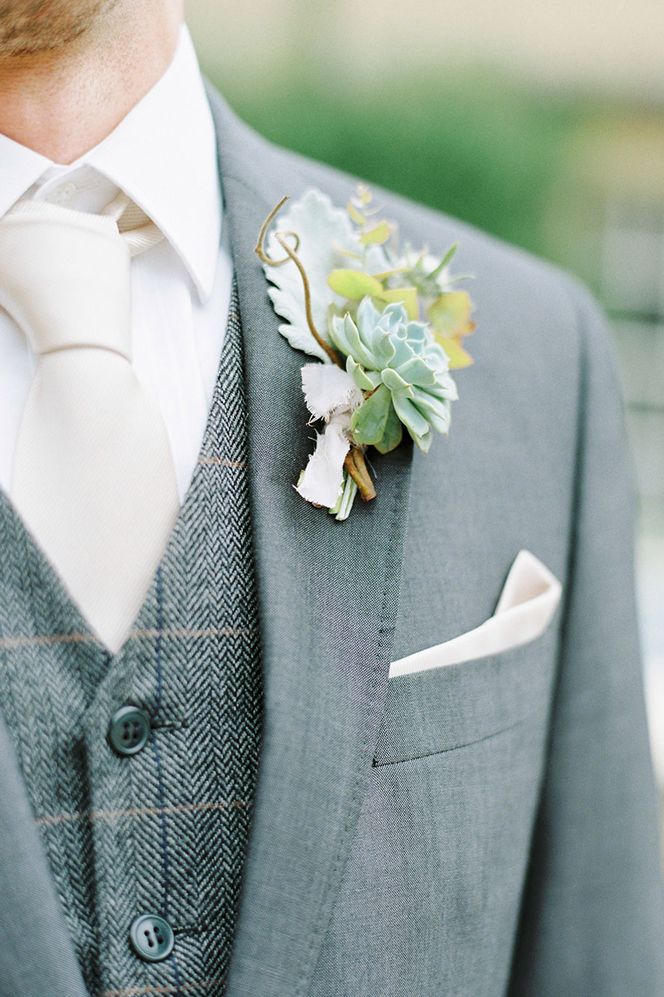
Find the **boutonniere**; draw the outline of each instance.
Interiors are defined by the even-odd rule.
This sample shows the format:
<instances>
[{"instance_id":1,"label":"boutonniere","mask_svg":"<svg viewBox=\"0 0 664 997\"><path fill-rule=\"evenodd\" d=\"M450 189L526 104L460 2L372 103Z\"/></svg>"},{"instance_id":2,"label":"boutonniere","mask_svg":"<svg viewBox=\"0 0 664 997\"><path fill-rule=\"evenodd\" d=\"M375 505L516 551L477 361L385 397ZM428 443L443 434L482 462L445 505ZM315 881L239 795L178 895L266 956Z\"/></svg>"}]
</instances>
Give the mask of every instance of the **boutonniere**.
<instances>
[{"instance_id":1,"label":"boutonniere","mask_svg":"<svg viewBox=\"0 0 664 997\"><path fill-rule=\"evenodd\" d=\"M449 273L457 243L440 257L399 244L396 224L378 217L370 191L361 185L344 210L333 205L328 195L311 188L283 214L279 227L273 223L289 198L283 197L261 226L256 249L270 283L269 292L275 312L286 321L278 329L293 347L318 359L301 367L302 388L311 423L320 423L315 448L294 487L307 502L326 508L339 520L347 519L358 491L364 502L376 497L369 447L384 455L398 446L405 430L422 451L428 452L434 432L448 434L452 402L459 397L450 370L472 364L463 339L474 330L471 296L454 286L462 278Z\"/></svg>"}]
</instances>

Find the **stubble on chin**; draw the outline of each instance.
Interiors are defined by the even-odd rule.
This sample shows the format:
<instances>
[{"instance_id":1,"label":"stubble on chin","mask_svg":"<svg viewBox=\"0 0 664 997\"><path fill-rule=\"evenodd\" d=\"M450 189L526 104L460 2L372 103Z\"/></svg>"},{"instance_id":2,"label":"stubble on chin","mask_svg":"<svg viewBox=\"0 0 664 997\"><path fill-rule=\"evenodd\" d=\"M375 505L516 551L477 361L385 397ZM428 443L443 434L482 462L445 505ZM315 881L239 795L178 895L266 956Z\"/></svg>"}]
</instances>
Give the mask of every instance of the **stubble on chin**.
<instances>
[{"instance_id":1,"label":"stubble on chin","mask_svg":"<svg viewBox=\"0 0 664 997\"><path fill-rule=\"evenodd\" d=\"M0 0L0 58L27 56L57 51L66 47L91 30L100 19L118 4L121 0Z\"/></svg>"}]
</instances>

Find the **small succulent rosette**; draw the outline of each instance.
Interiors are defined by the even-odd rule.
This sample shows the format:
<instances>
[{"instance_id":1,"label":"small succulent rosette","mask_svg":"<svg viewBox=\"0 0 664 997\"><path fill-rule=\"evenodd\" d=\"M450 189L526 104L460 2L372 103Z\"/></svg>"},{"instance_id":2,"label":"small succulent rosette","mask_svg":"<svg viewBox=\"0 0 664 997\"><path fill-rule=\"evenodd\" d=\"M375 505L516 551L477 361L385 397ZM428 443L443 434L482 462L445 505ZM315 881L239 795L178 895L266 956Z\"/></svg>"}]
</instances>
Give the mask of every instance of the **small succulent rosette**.
<instances>
[{"instance_id":1,"label":"small succulent rosette","mask_svg":"<svg viewBox=\"0 0 664 997\"><path fill-rule=\"evenodd\" d=\"M450 428L451 404L459 396L450 370L472 364L463 339L475 329L471 297L455 285L465 277L449 274L456 244L439 259L427 251L399 250L396 225L384 219L378 221L371 193L361 186L344 210L334 206L328 196L312 188L283 214L278 228L273 224L287 199L282 200L263 223L256 249L270 284L268 291L276 313L286 321L278 329L293 347L318 358L301 369L302 387L311 423L320 425L314 449L294 488L311 504L326 508L340 521L348 517L358 492L364 501L371 501L376 495L369 454L370 448L383 455L400 445L405 431L423 452L429 451L434 431L446 435Z\"/></svg>"}]
</instances>

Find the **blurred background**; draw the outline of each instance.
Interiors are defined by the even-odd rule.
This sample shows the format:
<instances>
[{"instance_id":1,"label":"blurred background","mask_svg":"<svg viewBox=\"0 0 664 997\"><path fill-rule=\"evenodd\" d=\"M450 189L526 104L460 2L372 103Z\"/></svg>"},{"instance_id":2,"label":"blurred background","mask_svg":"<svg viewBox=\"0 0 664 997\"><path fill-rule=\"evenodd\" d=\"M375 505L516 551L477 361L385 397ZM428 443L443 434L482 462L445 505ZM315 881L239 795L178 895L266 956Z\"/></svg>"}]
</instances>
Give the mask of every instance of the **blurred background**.
<instances>
[{"instance_id":1,"label":"blurred background","mask_svg":"<svg viewBox=\"0 0 664 997\"><path fill-rule=\"evenodd\" d=\"M660 0L471 0L461 3L432 0L287 0L188 0L188 20L204 68L239 114L270 139L462 218L572 270L590 285L605 306L620 361L640 490L638 572L651 736L660 783L664 788L664 60L664 7Z\"/></svg>"}]
</instances>

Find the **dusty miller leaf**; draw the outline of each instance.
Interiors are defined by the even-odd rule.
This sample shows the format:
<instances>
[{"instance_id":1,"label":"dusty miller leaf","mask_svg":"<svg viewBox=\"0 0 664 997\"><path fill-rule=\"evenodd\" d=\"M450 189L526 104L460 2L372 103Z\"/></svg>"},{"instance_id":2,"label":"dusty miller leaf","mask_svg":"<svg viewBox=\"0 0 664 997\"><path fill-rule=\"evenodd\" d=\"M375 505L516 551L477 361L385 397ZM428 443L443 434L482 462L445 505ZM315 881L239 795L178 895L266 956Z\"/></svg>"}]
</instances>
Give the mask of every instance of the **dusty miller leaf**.
<instances>
[{"instance_id":1,"label":"dusty miller leaf","mask_svg":"<svg viewBox=\"0 0 664 997\"><path fill-rule=\"evenodd\" d=\"M347 252L356 252L361 248L355 231L346 212L334 207L330 198L316 189L309 189L299 201L291 204L277 219L267 240L268 253L272 259L282 259L285 254L275 237L275 231L297 233L299 240L298 255L304 266L310 283L314 323L320 335L327 339L327 313L330 305L340 302L328 284L327 279L331 271L343 265ZM302 280L295 265L290 261L277 268L264 263L265 273L273 286L268 289L276 313L287 321L278 328L293 347L329 363L330 359L312 336L306 321ZM293 238L287 238L288 245L293 246Z\"/></svg>"}]
</instances>

